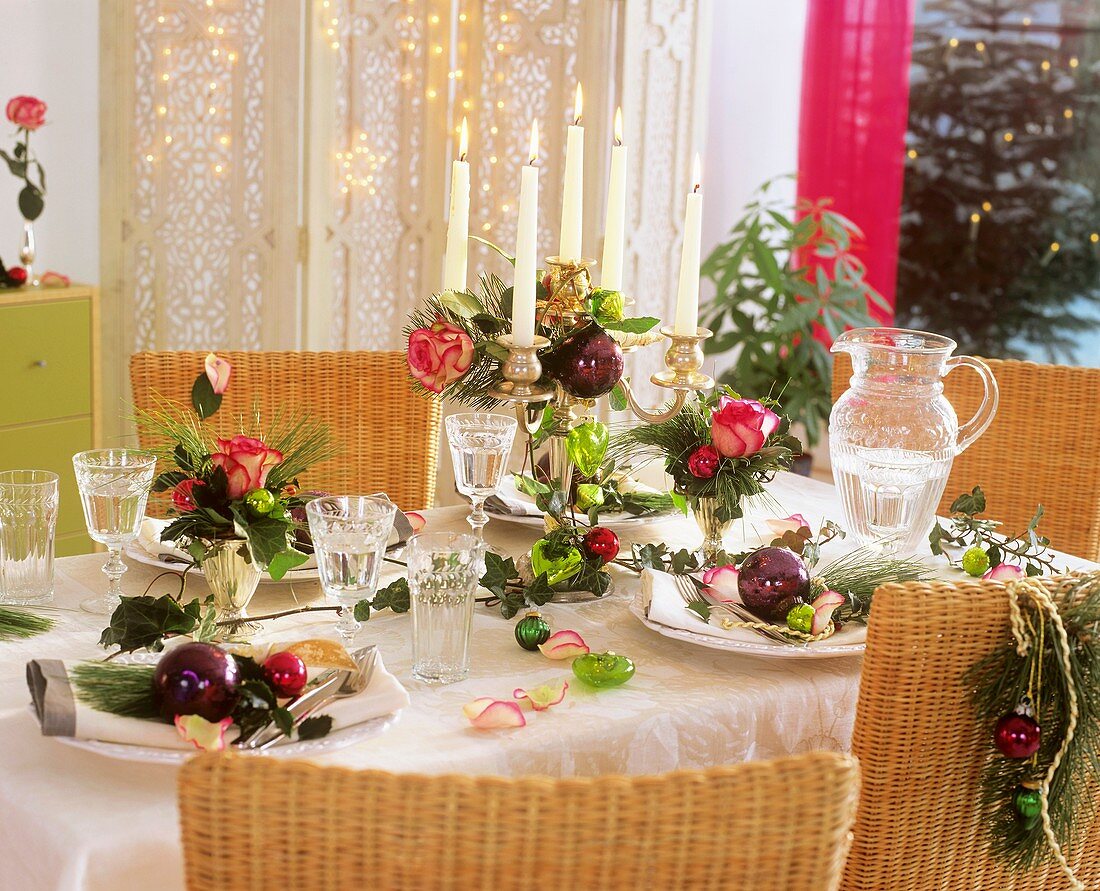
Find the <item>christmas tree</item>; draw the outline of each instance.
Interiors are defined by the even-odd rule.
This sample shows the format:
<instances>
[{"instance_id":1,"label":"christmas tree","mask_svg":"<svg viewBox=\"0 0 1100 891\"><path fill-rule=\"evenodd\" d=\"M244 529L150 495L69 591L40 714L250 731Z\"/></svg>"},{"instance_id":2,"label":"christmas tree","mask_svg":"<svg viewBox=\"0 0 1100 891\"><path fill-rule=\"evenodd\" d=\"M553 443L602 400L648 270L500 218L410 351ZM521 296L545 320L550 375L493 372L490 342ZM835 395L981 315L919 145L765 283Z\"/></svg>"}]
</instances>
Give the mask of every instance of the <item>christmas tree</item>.
<instances>
[{"instance_id":1,"label":"christmas tree","mask_svg":"<svg viewBox=\"0 0 1100 891\"><path fill-rule=\"evenodd\" d=\"M1096 3L983 0L925 0L918 14L912 57L907 163L901 225L897 297L897 324L944 333L957 341L962 352L995 357L1032 357L1052 361L1100 363L1100 356L1079 355L1078 340L1100 326L1100 164L1097 73L1088 64L1097 59L1100 40L1083 16L1100 14Z\"/></svg>"}]
</instances>

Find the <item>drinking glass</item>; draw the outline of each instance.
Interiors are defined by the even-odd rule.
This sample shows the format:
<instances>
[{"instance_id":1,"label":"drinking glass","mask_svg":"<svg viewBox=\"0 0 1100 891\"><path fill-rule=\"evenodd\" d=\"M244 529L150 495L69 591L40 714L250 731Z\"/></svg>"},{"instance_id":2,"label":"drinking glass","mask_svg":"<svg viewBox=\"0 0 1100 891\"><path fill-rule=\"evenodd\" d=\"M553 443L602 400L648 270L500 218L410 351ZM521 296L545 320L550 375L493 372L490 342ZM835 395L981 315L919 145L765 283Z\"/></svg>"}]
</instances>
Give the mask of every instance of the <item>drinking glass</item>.
<instances>
[{"instance_id":1,"label":"drinking glass","mask_svg":"<svg viewBox=\"0 0 1100 891\"><path fill-rule=\"evenodd\" d=\"M58 475L49 471L33 470L0 471L0 604L40 604L53 599L53 580L54 539L58 506Z\"/></svg>"},{"instance_id":2,"label":"drinking glass","mask_svg":"<svg viewBox=\"0 0 1100 891\"><path fill-rule=\"evenodd\" d=\"M483 530L489 519L484 510L485 500L496 492L507 464L517 427L516 418L487 413L477 412L451 415L445 418L447 436L453 463L457 489L472 500L472 511L467 519L478 539L483 541Z\"/></svg>"},{"instance_id":3,"label":"drinking glass","mask_svg":"<svg viewBox=\"0 0 1100 891\"><path fill-rule=\"evenodd\" d=\"M156 457L146 452L127 449L102 449L82 452L72 457L87 528L91 538L107 547L109 557L102 570L109 577L109 586L105 595L87 599L80 604L82 608L92 613L110 615L120 605L120 579L127 569L121 558L122 546L136 538L144 518L147 500L154 477Z\"/></svg>"},{"instance_id":4,"label":"drinking glass","mask_svg":"<svg viewBox=\"0 0 1100 891\"><path fill-rule=\"evenodd\" d=\"M336 629L349 647L362 625L354 616L355 604L364 599L372 599L377 590L380 572L397 507L383 495L363 496L328 496L315 499L307 504L306 511L323 589L327 597L342 606Z\"/></svg>"},{"instance_id":5,"label":"drinking glass","mask_svg":"<svg viewBox=\"0 0 1100 891\"><path fill-rule=\"evenodd\" d=\"M470 666L469 647L475 594L483 565L483 542L474 535L450 533L421 533L410 538L407 556L413 630L413 677L426 683L447 684L461 680L468 674Z\"/></svg>"}]
</instances>

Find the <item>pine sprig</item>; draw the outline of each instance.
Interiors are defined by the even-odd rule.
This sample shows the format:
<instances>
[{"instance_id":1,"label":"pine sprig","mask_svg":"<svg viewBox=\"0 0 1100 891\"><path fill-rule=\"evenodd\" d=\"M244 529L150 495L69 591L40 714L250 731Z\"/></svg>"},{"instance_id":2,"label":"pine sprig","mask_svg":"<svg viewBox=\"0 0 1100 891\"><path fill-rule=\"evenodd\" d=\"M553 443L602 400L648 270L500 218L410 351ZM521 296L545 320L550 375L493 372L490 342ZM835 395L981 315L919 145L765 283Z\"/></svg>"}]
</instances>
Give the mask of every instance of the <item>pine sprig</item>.
<instances>
[{"instance_id":1,"label":"pine sprig","mask_svg":"<svg viewBox=\"0 0 1100 891\"><path fill-rule=\"evenodd\" d=\"M1004 757L992 749L981 774L980 806L992 833L992 851L1012 869L1023 872L1047 861L1051 854L1041 824L1030 827L1016 818L1011 795L1018 784L1042 776L1065 739L1069 692L1061 667L1062 645L1048 617L1044 617L1043 647L1032 646L1025 657L1018 656L1013 640L975 666L964 677L964 683L974 688L973 703L992 740L996 721L1013 710L1028 693L1030 681L1040 670L1044 685L1033 703L1035 718L1043 730L1036 764ZM1079 827L1088 825L1095 814L1089 786L1100 771L1100 571L1068 577L1054 598L1069 638L1069 656L1077 702L1078 720L1074 736L1050 785L1049 808L1052 828L1063 849L1071 851L1079 839Z\"/></svg>"},{"instance_id":2,"label":"pine sprig","mask_svg":"<svg viewBox=\"0 0 1100 891\"><path fill-rule=\"evenodd\" d=\"M70 680L75 699L95 710L126 717L153 719L159 716L152 693L154 666L103 662L82 662L71 668Z\"/></svg>"},{"instance_id":3,"label":"pine sprig","mask_svg":"<svg viewBox=\"0 0 1100 891\"><path fill-rule=\"evenodd\" d=\"M0 640L26 639L51 630L55 624L53 620L26 610L7 607L0 607Z\"/></svg>"}]
</instances>

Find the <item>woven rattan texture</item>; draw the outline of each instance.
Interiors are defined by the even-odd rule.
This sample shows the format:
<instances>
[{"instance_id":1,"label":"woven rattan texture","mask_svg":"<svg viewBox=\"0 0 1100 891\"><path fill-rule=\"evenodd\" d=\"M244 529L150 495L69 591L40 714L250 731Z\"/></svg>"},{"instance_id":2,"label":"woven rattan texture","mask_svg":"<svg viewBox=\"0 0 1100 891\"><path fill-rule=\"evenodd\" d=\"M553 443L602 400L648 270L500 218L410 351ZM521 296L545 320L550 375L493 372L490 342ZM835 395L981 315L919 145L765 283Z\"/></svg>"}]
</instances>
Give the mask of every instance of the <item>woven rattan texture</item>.
<instances>
[{"instance_id":1,"label":"woven rattan texture","mask_svg":"<svg viewBox=\"0 0 1100 891\"><path fill-rule=\"evenodd\" d=\"M1006 872L989 854L988 816L979 809L979 778L986 759L994 757L993 726L978 720L961 676L976 663L1011 641L1006 591L1001 583L976 581L957 584L942 582L882 586L876 593L870 618L852 746L862 768L862 790L853 845L841 887L847 891L1061 891L1069 886L1056 864L1020 875ZM1089 889L1100 887L1100 822L1081 814L1079 842L1066 854ZM1100 806L1100 789L1094 782L1093 798Z\"/></svg>"},{"instance_id":2,"label":"woven rattan texture","mask_svg":"<svg viewBox=\"0 0 1100 891\"><path fill-rule=\"evenodd\" d=\"M310 469L300 480L303 489L339 494L367 494L384 490L404 511L431 507L435 488L441 409L439 401L420 397L411 392L404 352L362 352L222 352L234 367L221 409L209 420L214 429L224 436L238 431L237 418L251 415L255 404L266 424L281 411L285 418L299 409L308 411L311 417L326 424L340 451L337 456ZM190 390L203 365L203 352L144 352L131 355L130 372L134 402L138 409L151 409L156 394L190 409ZM156 504L162 515L166 502L162 496Z\"/></svg>"},{"instance_id":3,"label":"woven rattan texture","mask_svg":"<svg viewBox=\"0 0 1100 891\"><path fill-rule=\"evenodd\" d=\"M938 512L945 515L954 497L981 484L991 507L991 517L1004 523L1012 534L1023 532L1038 503L1042 503L1046 512L1040 527L1058 550L1093 560L1100 560L1100 461L1097 456L1097 444L1100 439L1100 369L1050 365L1024 361L986 359L999 384L1000 406L991 426L970 448L956 457ZM979 376L964 368L951 373L944 381L946 395L963 423L974 415L983 393ZM836 354L831 394L835 400L847 389L852 367L849 355Z\"/></svg>"},{"instance_id":4,"label":"woven rattan texture","mask_svg":"<svg viewBox=\"0 0 1100 891\"><path fill-rule=\"evenodd\" d=\"M367 889L406 891L413 889L663 889L737 889L741 891L829 891L838 885L858 794L858 763L848 755L812 753L775 761L646 777L609 776L591 779L568 779L398 775L241 756L207 755L192 760L179 773L179 797L188 889L225 891Z\"/></svg>"}]
</instances>

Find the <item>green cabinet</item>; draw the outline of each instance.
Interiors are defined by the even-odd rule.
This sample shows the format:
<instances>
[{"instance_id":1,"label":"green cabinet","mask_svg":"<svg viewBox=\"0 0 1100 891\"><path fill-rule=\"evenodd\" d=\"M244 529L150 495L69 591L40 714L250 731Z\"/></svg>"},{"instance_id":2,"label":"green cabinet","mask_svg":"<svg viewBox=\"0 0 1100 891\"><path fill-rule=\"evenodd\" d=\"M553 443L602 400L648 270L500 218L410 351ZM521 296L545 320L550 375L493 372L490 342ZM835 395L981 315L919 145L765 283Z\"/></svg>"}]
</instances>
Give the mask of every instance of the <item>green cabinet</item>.
<instances>
[{"instance_id":1,"label":"green cabinet","mask_svg":"<svg viewBox=\"0 0 1100 891\"><path fill-rule=\"evenodd\" d=\"M89 552L94 546L84 530L84 523L71 461L73 454L96 446L96 292L88 287L77 286L59 289L20 289L0 293L0 469L43 469L58 473L60 498L57 532L57 555L62 556Z\"/></svg>"}]
</instances>

